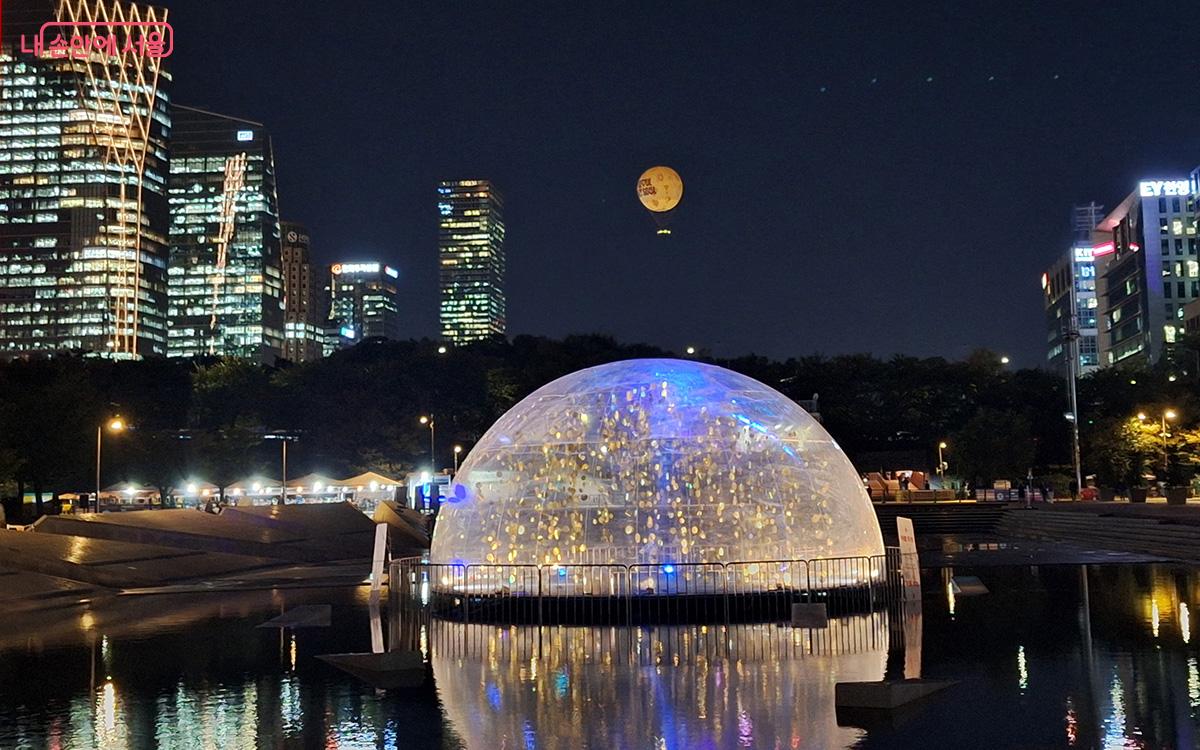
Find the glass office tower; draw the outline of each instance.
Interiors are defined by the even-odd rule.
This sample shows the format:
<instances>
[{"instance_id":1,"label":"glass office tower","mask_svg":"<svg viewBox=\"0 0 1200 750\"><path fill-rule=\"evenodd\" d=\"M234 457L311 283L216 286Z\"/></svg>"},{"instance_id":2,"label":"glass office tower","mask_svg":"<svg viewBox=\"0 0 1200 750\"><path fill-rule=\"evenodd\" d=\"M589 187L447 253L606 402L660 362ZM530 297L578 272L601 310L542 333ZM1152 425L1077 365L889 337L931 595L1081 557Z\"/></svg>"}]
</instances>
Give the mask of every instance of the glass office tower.
<instances>
[{"instance_id":1,"label":"glass office tower","mask_svg":"<svg viewBox=\"0 0 1200 750\"><path fill-rule=\"evenodd\" d=\"M323 293L324 286L311 262L310 236L307 228L297 223L284 221L282 225L282 266L284 289L284 306L285 336L283 357L293 362L303 362L319 358L323 355L324 329L328 315L327 299Z\"/></svg>"},{"instance_id":2,"label":"glass office tower","mask_svg":"<svg viewBox=\"0 0 1200 750\"><path fill-rule=\"evenodd\" d=\"M333 348L343 347L368 339L400 339L399 296L396 284L399 274L395 268L376 262L348 262L332 264L329 269L329 307L330 335L337 340Z\"/></svg>"},{"instance_id":3,"label":"glass office tower","mask_svg":"<svg viewBox=\"0 0 1200 750\"><path fill-rule=\"evenodd\" d=\"M169 283L170 356L235 356L270 363L283 352L284 326L280 223L278 215L274 161L270 137L260 123L177 105L172 107L173 131L169 191L171 221Z\"/></svg>"},{"instance_id":4,"label":"glass office tower","mask_svg":"<svg viewBox=\"0 0 1200 750\"><path fill-rule=\"evenodd\" d=\"M506 300L504 290L506 263L504 243L503 200L490 181L484 180L442 181L438 186L440 310L441 333L443 340L457 345L504 335L506 331Z\"/></svg>"},{"instance_id":5,"label":"glass office tower","mask_svg":"<svg viewBox=\"0 0 1200 750\"><path fill-rule=\"evenodd\" d=\"M53 56L47 48L38 49L38 29L49 21L81 23L113 21L152 24L167 22L166 10L123 2L56 3L43 0L9 0L4 3L3 49L0 53L0 356L12 357L72 351L124 358L167 354L166 285L168 218L166 187L170 117L168 107L171 78L164 59L133 49L103 54ZM119 47L124 45L132 27L114 27Z\"/></svg>"}]
</instances>

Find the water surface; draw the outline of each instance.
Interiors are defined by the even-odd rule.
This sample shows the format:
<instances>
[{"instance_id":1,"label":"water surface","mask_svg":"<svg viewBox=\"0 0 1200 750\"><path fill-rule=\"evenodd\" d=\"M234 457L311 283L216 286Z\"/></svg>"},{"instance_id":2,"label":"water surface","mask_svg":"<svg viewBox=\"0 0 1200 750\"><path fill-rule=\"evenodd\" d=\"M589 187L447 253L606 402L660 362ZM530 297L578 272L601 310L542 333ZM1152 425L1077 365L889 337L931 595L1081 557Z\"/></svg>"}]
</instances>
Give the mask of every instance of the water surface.
<instances>
[{"instance_id":1,"label":"water surface","mask_svg":"<svg viewBox=\"0 0 1200 750\"><path fill-rule=\"evenodd\" d=\"M427 655L427 681L419 688L381 691L319 661L316 654L371 650L370 619L363 589L120 597L83 607L7 613L0 628L0 748L486 748L681 748L1098 747L1191 748L1200 744L1200 662L1191 617L1200 589L1195 570L1159 565L992 568L926 571L920 618L884 612L835 620L825 632L770 625L642 628L504 627L435 622L404 631L404 639ZM891 724L838 715L832 702L835 682L920 674L959 681L956 686ZM255 627L283 610L304 603L333 603L333 626L287 632ZM976 596L954 595L951 575L977 574L991 593ZM385 629L397 639L395 619Z\"/></svg>"}]
</instances>

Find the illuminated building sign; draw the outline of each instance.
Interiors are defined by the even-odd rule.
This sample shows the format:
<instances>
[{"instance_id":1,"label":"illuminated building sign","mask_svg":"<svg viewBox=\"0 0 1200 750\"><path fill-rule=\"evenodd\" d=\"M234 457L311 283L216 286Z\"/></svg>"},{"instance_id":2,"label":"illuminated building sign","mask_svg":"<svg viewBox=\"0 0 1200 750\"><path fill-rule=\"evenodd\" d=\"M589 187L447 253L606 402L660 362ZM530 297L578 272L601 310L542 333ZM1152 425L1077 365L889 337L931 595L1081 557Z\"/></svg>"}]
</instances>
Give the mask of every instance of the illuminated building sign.
<instances>
[{"instance_id":1,"label":"illuminated building sign","mask_svg":"<svg viewBox=\"0 0 1200 750\"><path fill-rule=\"evenodd\" d=\"M380 263L338 263L331 266L331 272L336 275L344 274L365 273L378 273L380 270Z\"/></svg>"},{"instance_id":2,"label":"illuminated building sign","mask_svg":"<svg viewBox=\"0 0 1200 750\"><path fill-rule=\"evenodd\" d=\"M1139 182L1139 194L1143 197L1186 196L1193 194L1193 185L1189 179L1173 179L1171 180L1148 180Z\"/></svg>"},{"instance_id":3,"label":"illuminated building sign","mask_svg":"<svg viewBox=\"0 0 1200 750\"><path fill-rule=\"evenodd\" d=\"M345 326L340 329L339 334L343 337L347 339L355 339L355 331L353 327Z\"/></svg>"},{"instance_id":4,"label":"illuminated building sign","mask_svg":"<svg viewBox=\"0 0 1200 750\"><path fill-rule=\"evenodd\" d=\"M1089 262L1093 260L1094 249L1090 247L1076 247L1073 249L1074 255L1074 260L1077 262Z\"/></svg>"},{"instance_id":5,"label":"illuminated building sign","mask_svg":"<svg viewBox=\"0 0 1200 750\"><path fill-rule=\"evenodd\" d=\"M253 131L249 130L238 130L237 133L237 140L240 142L244 142L253 140Z\"/></svg>"},{"instance_id":6,"label":"illuminated building sign","mask_svg":"<svg viewBox=\"0 0 1200 750\"><path fill-rule=\"evenodd\" d=\"M384 266L384 271L389 277L394 278L398 278L399 274L397 270L388 266Z\"/></svg>"}]
</instances>

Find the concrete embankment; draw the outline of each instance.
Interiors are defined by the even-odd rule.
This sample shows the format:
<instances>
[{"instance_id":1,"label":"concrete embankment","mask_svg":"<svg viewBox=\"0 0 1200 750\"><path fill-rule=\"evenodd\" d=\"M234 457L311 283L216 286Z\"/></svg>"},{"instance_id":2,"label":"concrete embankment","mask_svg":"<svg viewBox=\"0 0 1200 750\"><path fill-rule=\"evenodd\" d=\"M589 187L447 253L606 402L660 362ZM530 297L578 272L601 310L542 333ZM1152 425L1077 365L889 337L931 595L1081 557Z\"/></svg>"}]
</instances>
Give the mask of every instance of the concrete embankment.
<instances>
[{"instance_id":1,"label":"concrete embankment","mask_svg":"<svg viewBox=\"0 0 1200 750\"><path fill-rule=\"evenodd\" d=\"M1006 509L995 531L1001 536L1069 542L1076 545L1145 554L1187 562L1200 562L1200 506L1182 506L1078 503L1035 507L1031 509L1012 507Z\"/></svg>"}]
</instances>

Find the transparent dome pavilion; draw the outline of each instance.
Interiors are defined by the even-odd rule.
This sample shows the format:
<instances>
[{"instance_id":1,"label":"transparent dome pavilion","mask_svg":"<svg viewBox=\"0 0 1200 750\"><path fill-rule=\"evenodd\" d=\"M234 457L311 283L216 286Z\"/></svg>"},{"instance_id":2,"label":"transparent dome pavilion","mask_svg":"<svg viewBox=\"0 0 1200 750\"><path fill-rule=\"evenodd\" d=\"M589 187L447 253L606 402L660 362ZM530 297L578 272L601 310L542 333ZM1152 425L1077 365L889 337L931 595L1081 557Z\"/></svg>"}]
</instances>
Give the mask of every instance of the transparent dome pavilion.
<instances>
[{"instance_id":1,"label":"transparent dome pavilion","mask_svg":"<svg viewBox=\"0 0 1200 750\"><path fill-rule=\"evenodd\" d=\"M430 554L430 562L460 565L539 565L732 563L882 555L883 546L877 519L857 471L827 432L795 402L764 384L730 370L686 360L642 358L580 370L543 386L504 414L480 440L463 463L440 510Z\"/></svg>"}]
</instances>

